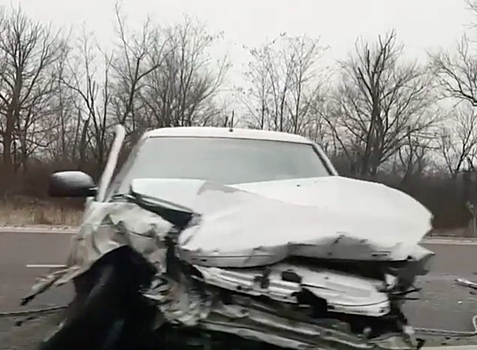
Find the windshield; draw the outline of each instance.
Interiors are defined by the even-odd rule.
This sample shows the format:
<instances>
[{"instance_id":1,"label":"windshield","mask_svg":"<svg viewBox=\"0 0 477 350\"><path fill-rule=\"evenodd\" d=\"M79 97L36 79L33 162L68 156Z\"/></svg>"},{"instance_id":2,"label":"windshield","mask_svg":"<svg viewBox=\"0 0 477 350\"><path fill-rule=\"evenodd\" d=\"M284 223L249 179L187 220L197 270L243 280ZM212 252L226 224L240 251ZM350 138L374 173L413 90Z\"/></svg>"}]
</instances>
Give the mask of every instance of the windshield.
<instances>
[{"instance_id":1,"label":"windshield","mask_svg":"<svg viewBox=\"0 0 477 350\"><path fill-rule=\"evenodd\" d=\"M158 137L147 139L139 148L132 161L128 161L119 175L120 187L116 193L126 193L132 180L138 178L179 179L193 179L206 180L226 185L244 183L290 179L330 176L329 172L321 158L312 145L296 143L262 140L223 138Z\"/></svg>"}]
</instances>

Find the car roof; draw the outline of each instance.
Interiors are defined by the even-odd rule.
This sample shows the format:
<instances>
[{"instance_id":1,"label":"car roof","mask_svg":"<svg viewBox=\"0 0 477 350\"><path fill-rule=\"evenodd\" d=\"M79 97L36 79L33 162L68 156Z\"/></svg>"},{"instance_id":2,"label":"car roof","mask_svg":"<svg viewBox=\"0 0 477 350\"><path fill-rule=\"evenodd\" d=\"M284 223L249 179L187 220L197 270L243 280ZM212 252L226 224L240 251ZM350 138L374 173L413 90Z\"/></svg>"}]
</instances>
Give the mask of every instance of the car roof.
<instances>
[{"instance_id":1,"label":"car roof","mask_svg":"<svg viewBox=\"0 0 477 350\"><path fill-rule=\"evenodd\" d=\"M195 137L218 138L234 138L241 139L264 140L311 144L312 142L306 138L298 135L281 132L262 130L238 128L212 127L168 127L147 131L144 135L145 138L161 137Z\"/></svg>"}]
</instances>

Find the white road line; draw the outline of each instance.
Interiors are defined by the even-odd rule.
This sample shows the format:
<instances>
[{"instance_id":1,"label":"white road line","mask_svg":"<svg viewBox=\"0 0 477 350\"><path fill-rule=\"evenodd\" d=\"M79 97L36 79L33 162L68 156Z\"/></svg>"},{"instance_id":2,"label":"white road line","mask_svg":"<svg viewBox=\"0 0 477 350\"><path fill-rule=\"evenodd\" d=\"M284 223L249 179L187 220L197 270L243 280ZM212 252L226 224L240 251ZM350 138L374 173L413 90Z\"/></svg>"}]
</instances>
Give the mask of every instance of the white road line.
<instances>
[{"instance_id":1,"label":"white road line","mask_svg":"<svg viewBox=\"0 0 477 350\"><path fill-rule=\"evenodd\" d=\"M29 268L62 268L67 267L67 265L61 264L27 264L26 267Z\"/></svg>"}]
</instances>

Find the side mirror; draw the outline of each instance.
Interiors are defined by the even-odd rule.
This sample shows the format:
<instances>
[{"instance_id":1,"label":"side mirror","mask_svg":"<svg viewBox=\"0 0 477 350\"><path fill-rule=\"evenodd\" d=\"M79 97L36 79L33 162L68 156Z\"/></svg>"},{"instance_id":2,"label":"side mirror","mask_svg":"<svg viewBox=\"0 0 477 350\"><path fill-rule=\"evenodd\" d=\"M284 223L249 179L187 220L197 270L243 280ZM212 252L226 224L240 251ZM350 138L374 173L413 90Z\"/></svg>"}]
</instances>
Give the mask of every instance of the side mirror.
<instances>
[{"instance_id":1,"label":"side mirror","mask_svg":"<svg viewBox=\"0 0 477 350\"><path fill-rule=\"evenodd\" d=\"M96 194L96 188L93 179L88 175L79 171L64 171L60 172L56 172L50 176L48 191L48 195L52 197L79 197L83 198L93 196Z\"/></svg>"}]
</instances>

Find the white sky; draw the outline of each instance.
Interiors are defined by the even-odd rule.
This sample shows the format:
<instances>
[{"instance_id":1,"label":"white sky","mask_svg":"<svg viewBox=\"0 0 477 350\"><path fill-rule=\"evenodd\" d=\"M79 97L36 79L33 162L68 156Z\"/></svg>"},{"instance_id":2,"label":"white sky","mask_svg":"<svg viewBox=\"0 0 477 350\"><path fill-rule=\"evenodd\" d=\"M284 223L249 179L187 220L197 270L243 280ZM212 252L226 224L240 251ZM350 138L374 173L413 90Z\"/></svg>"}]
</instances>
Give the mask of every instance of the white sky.
<instances>
[{"instance_id":1,"label":"white sky","mask_svg":"<svg viewBox=\"0 0 477 350\"><path fill-rule=\"evenodd\" d=\"M226 44L221 46L221 51L225 50L234 65L232 76L241 71L249 57L242 45L257 46L267 38L273 38L284 32L294 35L306 34L313 37L322 37L322 43L331 46L327 56L331 59L344 59L349 51L353 49L358 36L373 38L391 28L396 28L399 39L405 44L406 54L412 57L424 57L426 50L441 47L451 48L473 19L471 14L466 9L465 0L243 0L239 1L221 0L122 0L122 7L128 18L128 23L139 26L147 14L151 14L156 21L163 23L170 23L180 20L183 14L189 14L207 23L212 31L224 31ZM0 4L15 5L21 4L24 10L32 17L47 22L51 22L56 26L80 26L84 24L106 45L111 40L114 17L114 0L0 0Z\"/></svg>"},{"instance_id":2,"label":"white sky","mask_svg":"<svg viewBox=\"0 0 477 350\"><path fill-rule=\"evenodd\" d=\"M213 30L224 31L229 45L257 45L267 37L273 37L284 31L300 35L305 33L310 36L321 36L324 42L332 46L335 55L341 56L352 47L357 35L374 36L390 28L396 28L399 35L411 52L420 52L426 47L450 44L460 36L466 24L470 23L471 15L466 9L465 0L243 0L233 2L229 0L122 0L124 10L133 22L140 23L148 12L161 22L172 22L180 20L182 13L191 14L208 23ZM104 38L111 34L111 25L113 18L114 0L0 0L5 5L16 5L20 3L29 15L47 22L50 21L59 26L68 25L80 25L85 22L88 27Z\"/></svg>"}]
</instances>

